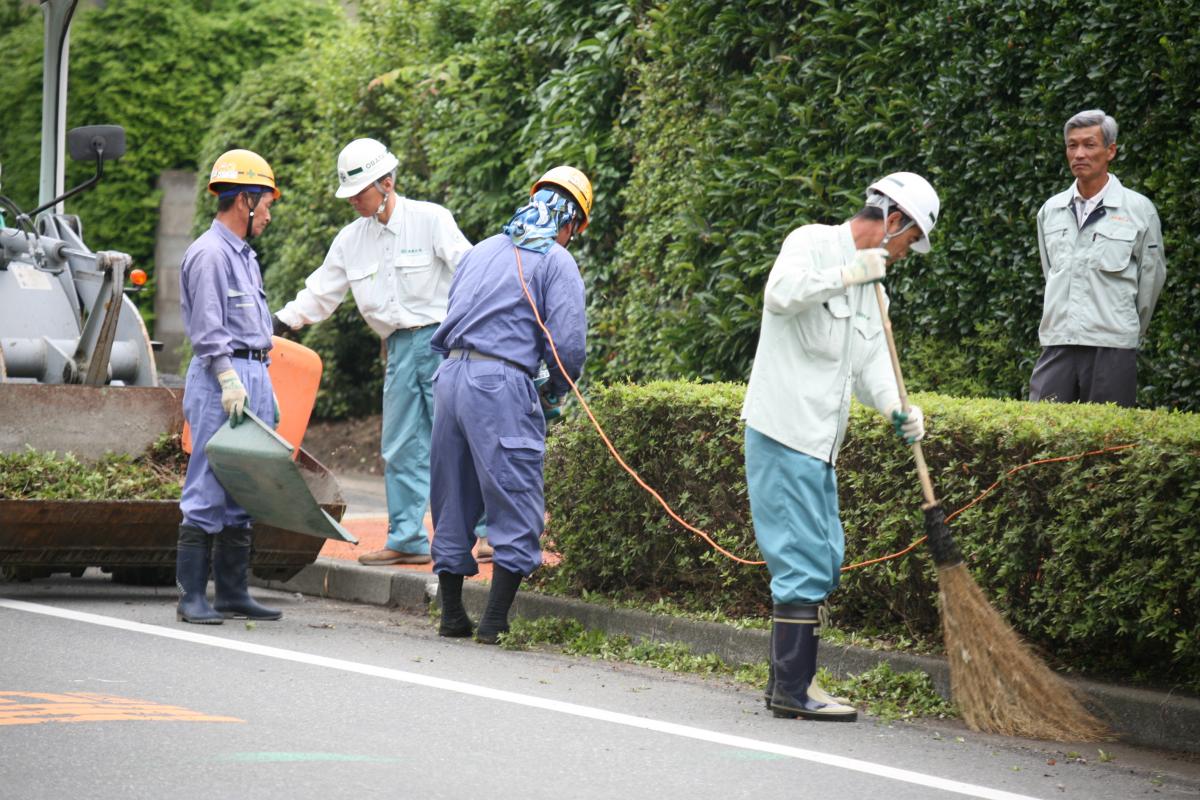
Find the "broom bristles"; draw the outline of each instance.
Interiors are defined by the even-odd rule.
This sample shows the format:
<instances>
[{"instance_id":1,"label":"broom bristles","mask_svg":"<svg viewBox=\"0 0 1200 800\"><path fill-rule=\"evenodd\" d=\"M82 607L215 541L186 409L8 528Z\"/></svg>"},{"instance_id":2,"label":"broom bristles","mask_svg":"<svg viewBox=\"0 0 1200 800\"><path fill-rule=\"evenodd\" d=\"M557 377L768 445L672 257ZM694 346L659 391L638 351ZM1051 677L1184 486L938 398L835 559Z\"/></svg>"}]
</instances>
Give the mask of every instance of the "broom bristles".
<instances>
[{"instance_id":1,"label":"broom bristles","mask_svg":"<svg viewBox=\"0 0 1200 800\"><path fill-rule=\"evenodd\" d=\"M950 668L952 696L971 730L1057 741L1100 741L1112 738L1108 727L1085 709L1070 686L1042 662L991 605L962 562L938 566L939 596L945 643Z\"/></svg>"}]
</instances>

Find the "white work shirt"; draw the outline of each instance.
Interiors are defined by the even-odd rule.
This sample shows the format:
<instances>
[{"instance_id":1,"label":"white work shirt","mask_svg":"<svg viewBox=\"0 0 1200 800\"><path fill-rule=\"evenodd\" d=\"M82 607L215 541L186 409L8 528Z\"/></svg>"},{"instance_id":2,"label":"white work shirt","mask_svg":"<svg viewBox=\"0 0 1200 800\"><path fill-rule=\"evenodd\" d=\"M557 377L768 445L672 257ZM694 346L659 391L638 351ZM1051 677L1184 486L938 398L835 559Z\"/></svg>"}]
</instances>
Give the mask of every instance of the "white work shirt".
<instances>
[{"instance_id":1,"label":"white work shirt","mask_svg":"<svg viewBox=\"0 0 1200 800\"><path fill-rule=\"evenodd\" d=\"M857 254L848 222L839 226L806 225L789 233L768 277L760 337L741 416L750 427L790 448L834 465L847 428L852 393L860 402L884 412L900 403L873 284L845 287L840 270Z\"/></svg>"},{"instance_id":2,"label":"white work shirt","mask_svg":"<svg viewBox=\"0 0 1200 800\"><path fill-rule=\"evenodd\" d=\"M439 324L446 315L450 282L459 262L471 245L457 226L451 213L441 205L399 197L386 226L373 216L358 219L343 228L335 238L322 265L306 278L305 288L276 315L293 329L331 317L350 289L364 321L384 340L397 330Z\"/></svg>"},{"instance_id":3,"label":"white work shirt","mask_svg":"<svg viewBox=\"0 0 1200 800\"><path fill-rule=\"evenodd\" d=\"M1072 184L1071 193L1071 203L1076 215L1077 227L1082 228L1084 223L1091 214L1101 203L1111 183L1111 175L1109 175L1103 188L1090 198L1083 198L1078 189L1078 181Z\"/></svg>"}]
</instances>

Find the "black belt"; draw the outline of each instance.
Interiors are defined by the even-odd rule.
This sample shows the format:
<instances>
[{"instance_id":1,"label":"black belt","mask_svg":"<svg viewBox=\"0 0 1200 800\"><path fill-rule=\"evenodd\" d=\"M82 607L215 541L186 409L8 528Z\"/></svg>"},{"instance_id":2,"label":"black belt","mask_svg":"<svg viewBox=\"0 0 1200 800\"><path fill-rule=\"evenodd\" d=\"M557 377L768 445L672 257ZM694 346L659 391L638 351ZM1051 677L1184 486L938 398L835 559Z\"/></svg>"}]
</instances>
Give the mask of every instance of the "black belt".
<instances>
[{"instance_id":1,"label":"black belt","mask_svg":"<svg viewBox=\"0 0 1200 800\"><path fill-rule=\"evenodd\" d=\"M449 351L448 358L453 359L499 362L518 370L523 373L528 374L527 370L517 363L504 358L489 355L474 350L454 348Z\"/></svg>"},{"instance_id":2,"label":"black belt","mask_svg":"<svg viewBox=\"0 0 1200 800\"><path fill-rule=\"evenodd\" d=\"M240 349L235 349L232 353L233 358L253 360L261 362L268 361L270 350Z\"/></svg>"}]
</instances>

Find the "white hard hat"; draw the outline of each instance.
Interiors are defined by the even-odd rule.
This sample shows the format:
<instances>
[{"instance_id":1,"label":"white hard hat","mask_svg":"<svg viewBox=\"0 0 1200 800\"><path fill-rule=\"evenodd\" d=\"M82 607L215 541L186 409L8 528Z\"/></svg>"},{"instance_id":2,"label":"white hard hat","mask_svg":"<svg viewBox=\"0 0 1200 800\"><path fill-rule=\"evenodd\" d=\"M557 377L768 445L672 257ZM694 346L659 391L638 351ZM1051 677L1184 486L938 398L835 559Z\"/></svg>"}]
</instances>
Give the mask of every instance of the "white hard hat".
<instances>
[{"instance_id":1,"label":"white hard hat","mask_svg":"<svg viewBox=\"0 0 1200 800\"><path fill-rule=\"evenodd\" d=\"M373 182L391 173L398 166L398 160L381 142L368 138L361 138L353 141L344 147L338 156L337 167L339 186L336 192L336 198L348 198L357 194Z\"/></svg>"},{"instance_id":2,"label":"white hard hat","mask_svg":"<svg viewBox=\"0 0 1200 800\"><path fill-rule=\"evenodd\" d=\"M911 246L913 250L920 253L927 253L930 249L929 235L936 223L940 209L940 203L937 193L926 179L912 172L895 172L870 185L867 191L868 202L876 192L884 195L897 205L921 229L922 237Z\"/></svg>"}]
</instances>

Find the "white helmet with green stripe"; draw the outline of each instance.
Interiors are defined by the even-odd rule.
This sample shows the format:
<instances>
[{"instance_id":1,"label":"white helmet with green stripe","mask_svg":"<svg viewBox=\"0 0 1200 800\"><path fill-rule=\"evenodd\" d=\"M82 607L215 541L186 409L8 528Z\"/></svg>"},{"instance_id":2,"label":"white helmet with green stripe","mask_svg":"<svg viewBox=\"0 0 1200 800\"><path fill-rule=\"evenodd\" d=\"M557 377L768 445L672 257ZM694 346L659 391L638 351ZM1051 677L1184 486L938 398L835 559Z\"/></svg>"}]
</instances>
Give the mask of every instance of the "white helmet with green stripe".
<instances>
[{"instance_id":1,"label":"white helmet with green stripe","mask_svg":"<svg viewBox=\"0 0 1200 800\"><path fill-rule=\"evenodd\" d=\"M893 202L922 232L921 238L912 244L912 250L919 253L928 253L930 249L929 235L937 221L940 210L940 200L935 190L925 178L912 172L895 172L872 184L867 190L867 204L880 206L886 209ZM889 236L896 236L900 232L893 232ZM883 198L888 198L883 202L877 202Z\"/></svg>"},{"instance_id":2,"label":"white helmet with green stripe","mask_svg":"<svg viewBox=\"0 0 1200 800\"><path fill-rule=\"evenodd\" d=\"M341 198L353 197L377 180L389 175L397 168L398 160L381 142L368 138L361 138L353 141L344 147L338 156L337 165L339 187L336 192L336 197Z\"/></svg>"}]
</instances>

